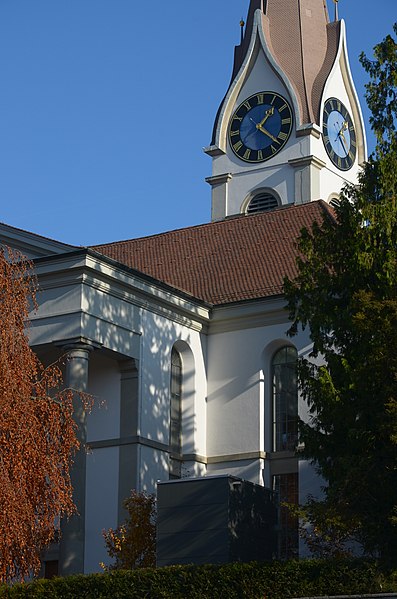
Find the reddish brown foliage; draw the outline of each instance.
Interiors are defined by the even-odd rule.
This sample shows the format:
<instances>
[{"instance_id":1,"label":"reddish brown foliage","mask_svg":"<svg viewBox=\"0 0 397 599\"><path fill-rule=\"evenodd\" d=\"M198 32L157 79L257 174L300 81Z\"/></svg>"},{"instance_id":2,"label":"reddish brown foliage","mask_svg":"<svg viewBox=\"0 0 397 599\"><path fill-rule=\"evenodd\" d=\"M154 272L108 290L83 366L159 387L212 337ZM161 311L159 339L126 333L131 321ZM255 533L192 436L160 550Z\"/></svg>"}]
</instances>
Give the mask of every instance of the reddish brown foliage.
<instances>
[{"instance_id":1,"label":"reddish brown foliage","mask_svg":"<svg viewBox=\"0 0 397 599\"><path fill-rule=\"evenodd\" d=\"M110 557L116 558L116 562L109 567L101 564L105 570L122 569L132 569L150 567L154 567L156 562L156 500L154 495L149 495L144 492L139 492L132 490L130 495L123 504L128 513L125 523L116 529L111 528L103 533L107 550Z\"/></svg>"},{"instance_id":2,"label":"reddish brown foliage","mask_svg":"<svg viewBox=\"0 0 397 599\"><path fill-rule=\"evenodd\" d=\"M73 391L61 390L62 380L61 370L57 364L45 368L29 346L26 330L30 307L35 304L36 283L32 273L32 265L10 250L0 252L0 522L0 581L22 578L40 568L40 551L53 540L59 516L73 513L74 507L69 473L72 455L78 448L73 417Z\"/></svg>"}]
</instances>

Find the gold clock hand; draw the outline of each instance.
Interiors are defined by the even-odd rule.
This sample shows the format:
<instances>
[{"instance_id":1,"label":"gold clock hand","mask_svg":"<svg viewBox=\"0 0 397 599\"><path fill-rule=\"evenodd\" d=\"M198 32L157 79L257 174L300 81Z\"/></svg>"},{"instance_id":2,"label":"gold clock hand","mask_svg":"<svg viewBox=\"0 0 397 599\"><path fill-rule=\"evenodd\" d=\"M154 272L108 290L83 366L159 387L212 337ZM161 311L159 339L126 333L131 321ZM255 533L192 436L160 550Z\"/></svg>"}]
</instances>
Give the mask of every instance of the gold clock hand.
<instances>
[{"instance_id":1,"label":"gold clock hand","mask_svg":"<svg viewBox=\"0 0 397 599\"><path fill-rule=\"evenodd\" d=\"M278 143L280 143L278 139L274 136L266 129L259 124L257 126L258 130L259 130L266 135L275 142Z\"/></svg>"},{"instance_id":2,"label":"gold clock hand","mask_svg":"<svg viewBox=\"0 0 397 599\"><path fill-rule=\"evenodd\" d=\"M266 111L265 114L265 115L261 122L257 124L257 128L260 129L271 115L274 113L274 107L272 107Z\"/></svg>"},{"instance_id":3,"label":"gold clock hand","mask_svg":"<svg viewBox=\"0 0 397 599\"><path fill-rule=\"evenodd\" d=\"M344 133L345 130L347 130L348 124L346 121L342 124L342 126L338 134L338 135L341 140L342 145L346 153L346 155L348 154L347 143Z\"/></svg>"},{"instance_id":4,"label":"gold clock hand","mask_svg":"<svg viewBox=\"0 0 397 599\"><path fill-rule=\"evenodd\" d=\"M338 134L341 140L342 145L346 153L346 155L348 154L347 145L347 143L344 135L342 131Z\"/></svg>"}]
</instances>

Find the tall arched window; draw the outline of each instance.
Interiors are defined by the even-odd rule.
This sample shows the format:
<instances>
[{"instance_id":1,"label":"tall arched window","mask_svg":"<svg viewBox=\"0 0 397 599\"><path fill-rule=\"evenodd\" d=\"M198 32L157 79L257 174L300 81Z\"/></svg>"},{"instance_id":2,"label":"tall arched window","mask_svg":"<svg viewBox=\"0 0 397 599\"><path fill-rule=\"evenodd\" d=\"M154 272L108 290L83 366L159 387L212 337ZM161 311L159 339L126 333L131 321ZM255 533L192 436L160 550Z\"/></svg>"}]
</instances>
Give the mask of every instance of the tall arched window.
<instances>
[{"instance_id":1,"label":"tall arched window","mask_svg":"<svg viewBox=\"0 0 397 599\"><path fill-rule=\"evenodd\" d=\"M298 440L298 392L296 368L297 352L295 348L291 346L285 346L276 352L272 361L273 408L273 451L294 451Z\"/></svg>"},{"instance_id":2,"label":"tall arched window","mask_svg":"<svg viewBox=\"0 0 397 599\"><path fill-rule=\"evenodd\" d=\"M171 376L170 389L171 393L170 412L170 429L169 440L170 462L170 478L180 478L181 465L180 458L182 451L182 362L180 354L174 347L171 354Z\"/></svg>"}]
</instances>

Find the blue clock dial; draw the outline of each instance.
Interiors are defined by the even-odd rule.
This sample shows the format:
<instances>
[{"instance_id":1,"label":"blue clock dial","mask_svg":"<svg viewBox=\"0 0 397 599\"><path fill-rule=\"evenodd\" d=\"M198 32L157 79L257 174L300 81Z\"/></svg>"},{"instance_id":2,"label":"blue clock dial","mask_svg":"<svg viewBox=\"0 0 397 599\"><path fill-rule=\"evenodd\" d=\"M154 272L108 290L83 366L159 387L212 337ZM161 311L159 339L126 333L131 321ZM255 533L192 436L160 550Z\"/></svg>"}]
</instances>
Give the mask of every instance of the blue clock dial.
<instances>
[{"instance_id":1,"label":"blue clock dial","mask_svg":"<svg viewBox=\"0 0 397 599\"><path fill-rule=\"evenodd\" d=\"M258 92L245 100L234 113L229 126L229 141L234 154L241 160L252 163L257 163L267 160L279 152L285 145L288 140L292 130L293 122L292 110L287 100L277 93L271 92Z\"/></svg>"},{"instance_id":2,"label":"blue clock dial","mask_svg":"<svg viewBox=\"0 0 397 599\"><path fill-rule=\"evenodd\" d=\"M355 160L356 154L356 135L352 119L348 111L341 101L336 98L330 98L325 102L323 116L323 139L326 151L332 162L341 170L349 170L352 166Z\"/></svg>"}]
</instances>

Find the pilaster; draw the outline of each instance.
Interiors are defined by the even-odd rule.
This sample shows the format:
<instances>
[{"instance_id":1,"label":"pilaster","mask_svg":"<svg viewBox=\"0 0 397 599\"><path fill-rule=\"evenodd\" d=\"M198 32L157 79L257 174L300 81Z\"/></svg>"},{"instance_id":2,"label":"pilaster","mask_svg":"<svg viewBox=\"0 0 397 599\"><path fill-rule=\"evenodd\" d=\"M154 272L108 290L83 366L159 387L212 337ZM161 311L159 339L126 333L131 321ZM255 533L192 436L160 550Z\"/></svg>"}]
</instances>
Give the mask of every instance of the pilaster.
<instances>
[{"instance_id":1,"label":"pilaster","mask_svg":"<svg viewBox=\"0 0 397 599\"><path fill-rule=\"evenodd\" d=\"M87 413L81 400L76 392L74 400L74 417L77 425L76 434L81 447L75 455L71 472L71 479L73 490L73 498L78 512L68 519L61 522L61 537L59 557L59 573L63 576L84 572L85 521L86 477L86 461ZM93 347L83 343L64 346L66 361L65 386L77 392L88 392L88 379L89 357Z\"/></svg>"},{"instance_id":2,"label":"pilaster","mask_svg":"<svg viewBox=\"0 0 397 599\"><path fill-rule=\"evenodd\" d=\"M120 373L120 440L124 439L134 437L139 435L139 375L138 362L134 359L119 361ZM118 522L119 526L125 520L126 512L122 505L124 500L129 497L131 489L138 487L138 446L135 442L134 444L121 444L119 448L119 473L118 496L119 500L118 513Z\"/></svg>"},{"instance_id":3,"label":"pilaster","mask_svg":"<svg viewBox=\"0 0 397 599\"><path fill-rule=\"evenodd\" d=\"M321 199L320 198L320 172L326 165L324 162L312 155L303 158L291 159L289 161L289 165L295 169L295 195L294 193L295 204L301 204Z\"/></svg>"},{"instance_id":4,"label":"pilaster","mask_svg":"<svg viewBox=\"0 0 397 599\"><path fill-rule=\"evenodd\" d=\"M227 173L206 178L206 182L210 184L212 188L212 213L211 218L212 222L223 219L228 213L228 184L232 177L232 173Z\"/></svg>"}]
</instances>

